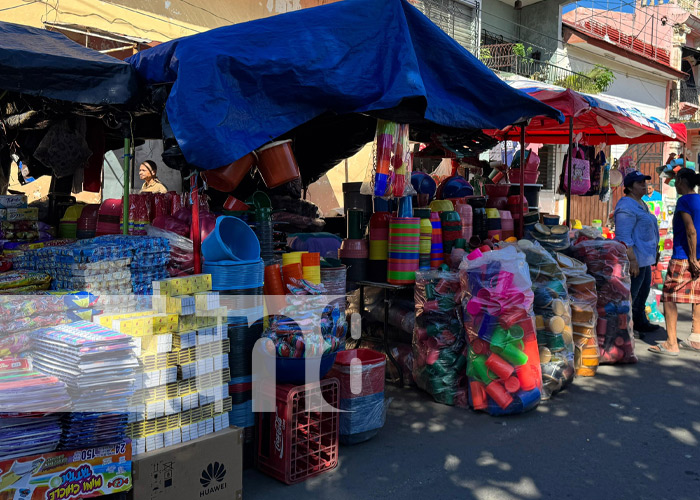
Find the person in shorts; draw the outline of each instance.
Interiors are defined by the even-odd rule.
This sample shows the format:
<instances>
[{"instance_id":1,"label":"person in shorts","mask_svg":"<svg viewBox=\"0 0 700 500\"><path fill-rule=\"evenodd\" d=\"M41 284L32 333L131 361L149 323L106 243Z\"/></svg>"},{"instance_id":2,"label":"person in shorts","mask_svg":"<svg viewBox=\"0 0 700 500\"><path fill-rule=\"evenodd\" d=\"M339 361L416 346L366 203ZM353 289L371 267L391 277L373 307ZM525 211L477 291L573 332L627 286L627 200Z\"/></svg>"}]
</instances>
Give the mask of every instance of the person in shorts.
<instances>
[{"instance_id":1,"label":"person in shorts","mask_svg":"<svg viewBox=\"0 0 700 500\"><path fill-rule=\"evenodd\" d=\"M676 174L675 187L679 195L673 219L673 231L674 237L672 258L669 264L663 291L664 313L666 324L667 338L664 342L649 348L650 352L671 356L678 356L680 350L700 352L700 333L693 333L684 341L678 341L677 334L678 303L689 304L700 304L700 263L698 259L700 255L700 196L694 190L700 183L700 175L690 168L683 168ZM700 307L693 306L693 332L700 332Z\"/></svg>"}]
</instances>

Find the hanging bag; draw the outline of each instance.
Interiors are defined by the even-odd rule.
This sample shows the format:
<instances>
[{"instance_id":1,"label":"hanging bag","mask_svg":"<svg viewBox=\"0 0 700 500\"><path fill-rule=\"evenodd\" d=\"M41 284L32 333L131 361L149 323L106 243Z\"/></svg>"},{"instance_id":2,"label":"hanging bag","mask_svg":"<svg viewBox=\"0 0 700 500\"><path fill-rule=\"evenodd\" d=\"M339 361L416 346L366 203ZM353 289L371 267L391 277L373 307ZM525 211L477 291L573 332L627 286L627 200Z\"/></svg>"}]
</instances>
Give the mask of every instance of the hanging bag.
<instances>
[{"instance_id":1,"label":"hanging bag","mask_svg":"<svg viewBox=\"0 0 700 500\"><path fill-rule=\"evenodd\" d=\"M590 188L585 195L588 196L599 196L601 191L601 180L603 168L607 161L604 151L600 150L595 156L593 160L590 164Z\"/></svg>"},{"instance_id":2,"label":"hanging bag","mask_svg":"<svg viewBox=\"0 0 700 500\"><path fill-rule=\"evenodd\" d=\"M564 186L566 190L571 189L571 194L578 195L583 195L587 193L591 186L590 179L590 162L584 158L583 152L580 148L576 147L573 154L572 161L572 176L571 183L569 183L568 172L568 163L564 168Z\"/></svg>"}]
</instances>

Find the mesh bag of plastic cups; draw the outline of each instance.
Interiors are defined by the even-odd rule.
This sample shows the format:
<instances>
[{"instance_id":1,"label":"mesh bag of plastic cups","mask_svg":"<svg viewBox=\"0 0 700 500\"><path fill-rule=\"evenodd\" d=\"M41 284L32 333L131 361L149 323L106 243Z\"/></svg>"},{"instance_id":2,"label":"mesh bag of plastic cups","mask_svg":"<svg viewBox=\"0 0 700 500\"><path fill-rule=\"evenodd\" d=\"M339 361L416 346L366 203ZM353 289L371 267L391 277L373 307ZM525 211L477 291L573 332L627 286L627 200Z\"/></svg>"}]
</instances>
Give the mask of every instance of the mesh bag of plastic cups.
<instances>
[{"instance_id":1,"label":"mesh bag of plastic cups","mask_svg":"<svg viewBox=\"0 0 700 500\"><path fill-rule=\"evenodd\" d=\"M414 365L413 370L414 378L418 386L430 394L436 401L444 404L467 407L467 382L465 374L466 362L465 352L466 346L464 331L459 320L460 283L458 273L443 270L417 271L414 296L416 317L413 338Z\"/></svg>"},{"instance_id":2,"label":"mesh bag of plastic cups","mask_svg":"<svg viewBox=\"0 0 700 500\"><path fill-rule=\"evenodd\" d=\"M340 416L340 442L344 444L354 444L368 440L375 436L384 425L386 409L384 395L384 386L386 359L384 354L370 349L354 349L339 352L328 376L338 378L340 385L340 409L344 411Z\"/></svg>"},{"instance_id":3,"label":"mesh bag of plastic cups","mask_svg":"<svg viewBox=\"0 0 700 500\"><path fill-rule=\"evenodd\" d=\"M508 246L498 251L482 252L478 250L463 260L460 269L464 326L468 344L467 371L469 382L469 404L475 410L482 410L492 415L518 414L535 408L541 400L542 379L536 333L532 314L534 295L531 288L531 282L524 255L516 250L516 246Z\"/></svg>"},{"instance_id":4,"label":"mesh bag of plastic cups","mask_svg":"<svg viewBox=\"0 0 700 500\"><path fill-rule=\"evenodd\" d=\"M534 296L534 311L543 381L542 399L547 399L564 388L572 382L574 377L574 349L570 307L566 279L556 260L541 245L525 240L520 240L517 245L525 254L529 268Z\"/></svg>"},{"instance_id":5,"label":"mesh bag of plastic cups","mask_svg":"<svg viewBox=\"0 0 700 500\"><path fill-rule=\"evenodd\" d=\"M600 352L600 364L636 363L638 359L634 352L634 339L632 333L631 310L631 280L629 272L629 263L624 245L616 241L608 240L588 240L579 242L571 247L574 257L586 264L588 271L595 279L598 298L597 306L598 318L596 330Z\"/></svg>"},{"instance_id":6,"label":"mesh bag of plastic cups","mask_svg":"<svg viewBox=\"0 0 700 500\"><path fill-rule=\"evenodd\" d=\"M596 333L597 317L597 297L595 279L587 273L587 268L582 262L557 252L555 257L565 275L570 299L573 335L575 351L575 367L577 376L595 376L599 363L599 348Z\"/></svg>"}]
</instances>

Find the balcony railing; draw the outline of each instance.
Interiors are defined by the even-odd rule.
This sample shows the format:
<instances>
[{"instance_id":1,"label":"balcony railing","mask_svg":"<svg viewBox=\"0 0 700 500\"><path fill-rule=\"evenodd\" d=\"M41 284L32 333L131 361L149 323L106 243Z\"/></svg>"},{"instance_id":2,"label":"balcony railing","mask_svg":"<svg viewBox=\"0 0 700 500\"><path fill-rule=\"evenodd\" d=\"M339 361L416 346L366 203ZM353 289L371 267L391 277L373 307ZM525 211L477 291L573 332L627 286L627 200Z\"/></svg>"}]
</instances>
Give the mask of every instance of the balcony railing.
<instances>
[{"instance_id":1,"label":"balcony railing","mask_svg":"<svg viewBox=\"0 0 700 500\"><path fill-rule=\"evenodd\" d=\"M609 43L625 49L665 65L670 65L670 54L669 50L656 47L654 43L650 43L639 38L638 35L622 33L620 29L610 25L594 20L590 16L583 19L565 22L565 23L582 32Z\"/></svg>"},{"instance_id":2,"label":"balcony railing","mask_svg":"<svg viewBox=\"0 0 700 500\"><path fill-rule=\"evenodd\" d=\"M700 87L682 85L680 89L672 89L670 93L670 121L675 122L683 122L700 123Z\"/></svg>"},{"instance_id":3,"label":"balcony railing","mask_svg":"<svg viewBox=\"0 0 700 500\"><path fill-rule=\"evenodd\" d=\"M552 84L578 91L596 93L595 81L586 75L536 59L518 54L514 51L517 44L507 43L494 45L482 45L479 56L481 61L488 67L494 71L515 74L545 83Z\"/></svg>"}]
</instances>

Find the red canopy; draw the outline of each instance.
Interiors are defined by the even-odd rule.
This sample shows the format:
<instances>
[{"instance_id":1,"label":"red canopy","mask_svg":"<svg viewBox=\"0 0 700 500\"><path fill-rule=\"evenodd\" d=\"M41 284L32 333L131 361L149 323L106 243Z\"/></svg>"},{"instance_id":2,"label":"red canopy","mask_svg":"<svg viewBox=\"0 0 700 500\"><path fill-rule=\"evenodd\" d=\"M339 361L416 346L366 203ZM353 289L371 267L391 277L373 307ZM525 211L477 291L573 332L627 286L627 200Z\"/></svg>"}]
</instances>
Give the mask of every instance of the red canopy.
<instances>
[{"instance_id":1,"label":"red canopy","mask_svg":"<svg viewBox=\"0 0 700 500\"><path fill-rule=\"evenodd\" d=\"M569 119L573 119L573 135L582 134L581 143L589 145L605 144L632 144L673 141L686 142L687 132L684 124L670 124L645 114L633 107L628 102L609 96L593 96L554 86L528 80L507 80L508 84L561 111L567 119L565 123L560 124L550 118L542 117L533 118L526 128L526 142L549 144L566 144L570 143L569 132ZM520 140L520 128L511 126L499 131L488 131L489 134L501 140Z\"/></svg>"}]
</instances>

